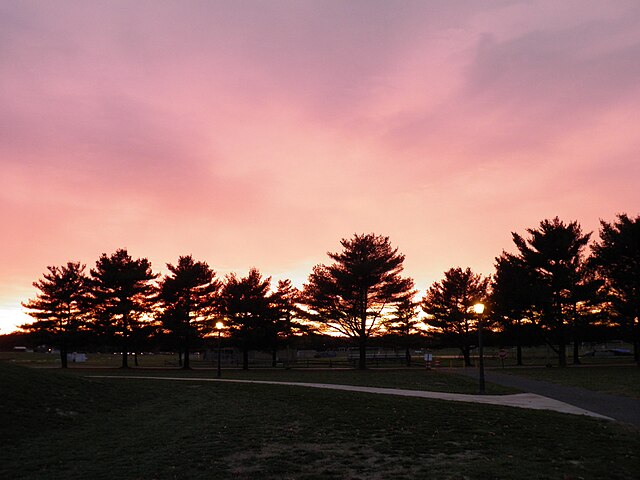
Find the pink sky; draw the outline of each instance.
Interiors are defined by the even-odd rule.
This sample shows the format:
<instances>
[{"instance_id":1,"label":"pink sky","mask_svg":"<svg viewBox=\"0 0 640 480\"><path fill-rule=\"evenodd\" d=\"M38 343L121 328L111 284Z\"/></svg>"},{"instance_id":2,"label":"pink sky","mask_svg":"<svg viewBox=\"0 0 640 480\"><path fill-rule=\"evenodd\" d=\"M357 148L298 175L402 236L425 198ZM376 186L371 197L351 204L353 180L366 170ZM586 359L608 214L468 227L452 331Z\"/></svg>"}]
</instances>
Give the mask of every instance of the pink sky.
<instances>
[{"instance_id":1,"label":"pink sky","mask_svg":"<svg viewBox=\"0 0 640 480\"><path fill-rule=\"evenodd\" d=\"M586 231L597 230L599 219L613 220L616 213L640 214L640 2L631 1L300 1L72 1L3 1L0 5L0 220L0 333L28 320L19 303L36 295L31 283L40 278L46 267L77 259L92 266L99 255L125 246L134 257L148 257L158 272L183 253L208 262L221 276L232 271L244 274L253 266L276 279L289 277L300 287L315 264L329 261L325 252L340 250L339 239L357 233L385 234L406 256L405 268L422 293L450 267L468 267L484 274L492 274L494 257L512 248L510 231L520 232L558 214L565 221L578 220Z\"/></svg>"}]
</instances>

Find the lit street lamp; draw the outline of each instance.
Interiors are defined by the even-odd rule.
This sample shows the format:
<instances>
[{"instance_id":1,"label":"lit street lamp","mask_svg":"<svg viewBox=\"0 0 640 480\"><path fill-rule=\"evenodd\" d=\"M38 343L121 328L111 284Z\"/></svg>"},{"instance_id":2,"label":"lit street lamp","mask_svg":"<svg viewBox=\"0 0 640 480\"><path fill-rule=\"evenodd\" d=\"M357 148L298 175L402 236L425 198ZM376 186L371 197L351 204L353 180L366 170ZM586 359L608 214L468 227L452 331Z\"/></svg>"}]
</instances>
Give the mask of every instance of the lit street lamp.
<instances>
[{"instance_id":1,"label":"lit street lamp","mask_svg":"<svg viewBox=\"0 0 640 480\"><path fill-rule=\"evenodd\" d=\"M483 327L483 314L485 307L483 303L478 303L473 306L474 311L478 316L478 337L479 359L479 394L485 394L485 378L484 369L483 346L483 339L482 335Z\"/></svg>"},{"instance_id":2,"label":"lit street lamp","mask_svg":"<svg viewBox=\"0 0 640 480\"><path fill-rule=\"evenodd\" d=\"M224 326L225 325L221 322L217 322L215 326L218 332L217 365L217 378L221 378L221 333Z\"/></svg>"}]
</instances>

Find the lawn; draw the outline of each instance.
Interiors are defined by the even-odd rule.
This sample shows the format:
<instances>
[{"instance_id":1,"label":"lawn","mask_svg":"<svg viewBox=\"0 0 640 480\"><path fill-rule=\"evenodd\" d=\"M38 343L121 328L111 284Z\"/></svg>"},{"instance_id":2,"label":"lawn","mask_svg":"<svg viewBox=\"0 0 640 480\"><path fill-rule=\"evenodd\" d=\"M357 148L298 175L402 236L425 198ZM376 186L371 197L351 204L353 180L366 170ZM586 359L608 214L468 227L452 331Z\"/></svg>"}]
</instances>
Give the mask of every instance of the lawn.
<instances>
[{"instance_id":1,"label":"lawn","mask_svg":"<svg viewBox=\"0 0 640 480\"><path fill-rule=\"evenodd\" d=\"M394 369L372 369L363 371L355 369L333 369L319 370L311 369L289 370L281 369L251 369L247 371L236 369L224 369L221 376L226 379L277 381L283 382L316 383L367 386L471 394L478 393L478 382L467 377L436 370L398 368ZM183 377L215 378L216 369L199 369L189 370L160 368L156 369L100 369L77 367L60 373L83 376L97 375ZM518 393L515 389L487 383L487 394Z\"/></svg>"},{"instance_id":2,"label":"lawn","mask_svg":"<svg viewBox=\"0 0 640 480\"><path fill-rule=\"evenodd\" d=\"M502 373L524 376L565 385L580 387L591 390L637 398L640 398L640 367L633 365L606 366L600 365L588 365L583 366L569 366L562 368L520 368L497 370Z\"/></svg>"},{"instance_id":3,"label":"lawn","mask_svg":"<svg viewBox=\"0 0 640 480\"><path fill-rule=\"evenodd\" d=\"M118 379L88 379L54 370L28 369L0 362L0 383L4 388L0 401L0 435L4 440L0 455L0 478L23 479L67 479L71 478L118 479L295 479L530 478L535 471L535 478L633 478L637 473L640 445L637 429L584 417L502 407L283 386Z\"/></svg>"}]
</instances>

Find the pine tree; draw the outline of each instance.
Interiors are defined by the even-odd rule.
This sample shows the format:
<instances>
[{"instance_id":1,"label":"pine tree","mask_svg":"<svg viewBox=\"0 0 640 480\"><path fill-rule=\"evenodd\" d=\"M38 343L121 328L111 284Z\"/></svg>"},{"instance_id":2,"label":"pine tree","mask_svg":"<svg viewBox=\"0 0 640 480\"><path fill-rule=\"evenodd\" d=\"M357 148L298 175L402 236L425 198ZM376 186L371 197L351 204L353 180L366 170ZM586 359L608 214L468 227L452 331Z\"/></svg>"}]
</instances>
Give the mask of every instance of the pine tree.
<instances>
[{"instance_id":1,"label":"pine tree","mask_svg":"<svg viewBox=\"0 0 640 480\"><path fill-rule=\"evenodd\" d=\"M102 254L96 263L95 269L91 269L92 303L94 317L109 323L116 335L120 337L122 356L122 368L128 368L128 355L130 348L130 339L145 321L149 321L153 304L152 297L155 292L155 285L151 282L159 276L152 272L150 262L145 258L134 260L128 253L126 249L119 249L111 255Z\"/></svg>"},{"instance_id":2,"label":"pine tree","mask_svg":"<svg viewBox=\"0 0 640 480\"><path fill-rule=\"evenodd\" d=\"M270 290L270 277L264 280L258 269L252 268L247 277L240 278L235 274L227 275L220 291L218 302L221 315L225 318L231 340L243 351L243 369L247 370L249 366L249 350L268 347L273 333L273 327L276 311L273 305Z\"/></svg>"},{"instance_id":3,"label":"pine tree","mask_svg":"<svg viewBox=\"0 0 640 480\"><path fill-rule=\"evenodd\" d=\"M88 280L84 272L85 266L77 262L69 262L61 267L53 266L47 267L48 273L43 274L43 279L32 283L39 291L36 298L22 304L25 308L29 310L28 314L36 320L32 324L21 325L22 329L40 336L48 341L52 341L56 343L60 350L62 368L67 368L67 357L69 345L85 324L88 298Z\"/></svg>"},{"instance_id":4,"label":"pine tree","mask_svg":"<svg viewBox=\"0 0 640 480\"><path fill-rule=\"evenodd\" d=\"M410 366L411 362L410 345L411 337L421 332L417 325L423 324L421 320L417 319L418 314L417 309L420 304L413 299L417 292L413 291L411 295L404 298L396 304L391 316L383 322L385 328L388 333L394 334L400 337L405 350L405 357L406 365Z\"/></svg>"},{"instance_id":5,"label":"pine tree","mask_svg":"<svg viewBox=\"0 0 640 480\"><path fill-rule=\"evenodd\" d=\"M405 257L392 247L387 237L370 234L355 235L352 239L341 239L343 251L339 253L327 253L334 263L328 266L318 265L314 268L303 291L304 302L309 309L314 320L335 331L358 340L359 351L359 368L366 369L366 350L368 338L379 330L381 318L398 303L411 296L413 283L411 279L401 277Z\"/></svg>"},{"instance_id":6,"label":"pine tree","mask_svg":"<svg viewBox=\"0 0 640 480\"><path fill-rule=\"evenodd\" d=\"M183 368L190 369L190 363L189 357L191 344L202 335L212 331L215 312L215 301L221 284L215 277L215 272L204 262L197 262L190 256L180 256L176 265L166 264L170 274L164 276L160 282L158 296L159 306L162 311L161 318L164 327L172 332L178 338L184 357Z\"/></svg>"},{"instance_id":7,"label":"pine tree","mask_svg":"<svg viewBox=\"0 0 640 480\"><path fill-rule=\"evenodd\" d=\"M580 225L576 222L566 224L556 217L552 220L543 220L538 229L526 229L530 236L528 240L512 232L513 240L519 252L518 257L523 264L534 273L537 288L541 295L541 320L544 327L554 334L558 345L557 351L560 366L566 365L567 329L572 327L576 302L580 301L578 293L584 278L584 251L589 241L591 233L583 235Z\"/></svg>"},{"instance_id":8,"label":"pine tree","mask_svg":"<svg viewBox=\"0 0 640 480\"><path fill-rule=\"evenodd\" d=\"M473 334L477 319L472 310L473 305L480 302L484 303L487 296L487 290L489 279L473 273L469 267L464 270L459 267L450 269L444 273L445 277L439 282L435 282L427 291L421 305L427 316L424 322L433 327L446 338L455 342L463 355L465 366L471 366L470 351L475 342Z\"/></svg>"},{"instance_id":9,"label":"pine tree","mask_svg":"<svg viewBox=\"0 0 640 480\"><path fill-rule=\"evenodd\" d=\"M614 318L627 334L634 346L634 356L636 361L640 366L640 216L631 219L627 214L619 214L615 222L609 223L601 220L600 241L593 246L593 255L591 261L600 277L604 280L606 289Z\"/></svg>"}]
</instances>

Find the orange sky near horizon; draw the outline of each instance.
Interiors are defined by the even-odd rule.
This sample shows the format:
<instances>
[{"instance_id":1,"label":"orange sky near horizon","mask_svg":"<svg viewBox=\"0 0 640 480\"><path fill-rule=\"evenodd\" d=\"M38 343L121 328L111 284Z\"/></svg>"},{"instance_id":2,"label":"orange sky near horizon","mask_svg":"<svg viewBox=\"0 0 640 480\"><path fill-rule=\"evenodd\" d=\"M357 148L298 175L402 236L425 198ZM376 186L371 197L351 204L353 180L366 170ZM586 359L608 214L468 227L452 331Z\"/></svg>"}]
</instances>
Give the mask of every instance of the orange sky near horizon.
<instances>
[{"instance_id":1,"label":"orange sky near horizon","mask_svg":"<svg viewBox=\"0 0 640 480\"><path fill-rule=\"evenodd\" d=\"M91 267L100 255L124 247L135 257L148 257L158 273L184 253L208 262L221 276L232 271L244 275L252 266L274 279L289 278L300 287L315 264L329 262L326 251L338 251L340 238L368 232L385 235L406 255L405 272L415 279L420 295L450 267L467 267L491 275L495 256L512 249L511 232L523 233L547 217L579 222L596 239L599 219L614 221L616 213L640 214L640 143L640 4L635 1L393 1L261 1L51 2L43 1L0 2L0 221L3 247L0 251L0 334L27 320L19 303L35 296L33 285L49 266L77 259Z\"/></svg>"}]
</instances>

